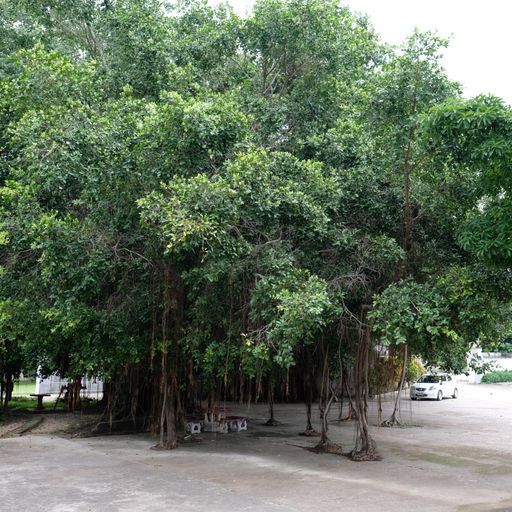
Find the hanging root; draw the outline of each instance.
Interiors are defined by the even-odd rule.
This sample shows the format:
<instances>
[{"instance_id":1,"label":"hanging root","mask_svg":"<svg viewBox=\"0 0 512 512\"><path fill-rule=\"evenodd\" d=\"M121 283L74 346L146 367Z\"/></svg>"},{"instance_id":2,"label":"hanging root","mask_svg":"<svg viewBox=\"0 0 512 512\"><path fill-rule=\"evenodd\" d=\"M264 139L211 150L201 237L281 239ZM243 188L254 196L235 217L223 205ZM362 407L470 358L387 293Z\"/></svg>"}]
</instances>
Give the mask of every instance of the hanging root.
<instances>
[{"instance_id":1,"label":"hanging root","mask_svg":"<svg viewBox=\"0 0 512 512\"><path fill-rule=\"evenodd\" d=\"M326 453L337 455L343 455L342 448L341 446L328 440L322 441L313 447L306 448L307 450L317 454Z\"/></svg>"}]
</instances>

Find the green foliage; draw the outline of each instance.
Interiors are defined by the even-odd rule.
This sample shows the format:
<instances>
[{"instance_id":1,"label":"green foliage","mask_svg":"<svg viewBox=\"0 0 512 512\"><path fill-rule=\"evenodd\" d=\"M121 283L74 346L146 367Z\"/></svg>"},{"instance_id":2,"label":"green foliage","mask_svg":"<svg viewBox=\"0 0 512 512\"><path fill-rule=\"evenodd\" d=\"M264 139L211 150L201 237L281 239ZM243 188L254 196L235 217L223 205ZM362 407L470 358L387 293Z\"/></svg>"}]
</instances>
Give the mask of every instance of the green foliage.
<instances>
[{"instance_id":1,"label":"green foliage","mask_svg":"<svg viewBox=\"0 0 512 512\"><path fill-rule=\"evenodd\" d=\"M374 146L375 157L386 171L387 177L393 185L402 186L402 171L405 164L406 154L409 159L408 164L413 172L411 179L411 192L414 200L417 194L424 193L419 179L425 171L422 160L421 149L417 143L417 134L419 130L421 117L432 107L457 94L458 90L457 85L449 81L441 65L442 52L447 45L447 41L429 32L424 33L415 31L403 44L400 52L388 56L381 69L372 79L372 93L367 115L372 123L367 128L373 132L371 142Z\"/></svg>"},{"instance_id":2,"label":"green foliage","mask_svg":"<svg viewBox=\"0 0 512 512\"><path fill-rule=\"evenodd\" d=\"M374 322L374 327L384 345L408 344L412 353L421 357L430 365L439 367L452 371L462 371L466 365L466 355L471 346L493 329L495 317L499 304L495 298L495 290L483 288L482 276L477 273L472 273L470 269L453 267L443 275L422 284L410 280L402 281L390 286L374 299L374 309L370 315Z\"/></svg>"},{"instance_id":3,"label":"green foliage","mask_svg":"<svg viewBox=\"0 0 512 512\"><path fill-rule=\"evenodd\" d=\"M506 271L485 269L474 261L473 255L508 269L510 232L510 110L494 98L458 99L458 86L449 81L439 63L446 42L430 33L414 33L398 52L381 45L368 20L333 0L259 0L248 18L240 19L231 8L193 0L168 5L156 0L17 0L0 2L0 379L5 382L26 367L73 378L82 373L97 374L151 395L147 380L173 369L181 392L193 396L196 381L213 390L235 384L236 377L277 382L283 372L305 371L304 353L330 352L332 373L339 371L339 359L351 366L359 339L361 314L372 304L373 341L395 346L407 341L413 354L452 370L460 367L471 342L489 340L507 315L511 284ZM410 178L411 241L404 245L404 167Z\"/></svg>"},{"instance_id":4,"label":"green foliage","mask_svg":"<svg viewBox=\"0 0 512 512\"><path fill-rule=\"evenodd\" d=\"M491 96L480 96L469 100L451 100L432 109L424 124L425 137L428 147L437 157L440 165L448 168L450 173L461 173L461 168L474 184L471 199L466 208L466 218L460 227L458 237L461 245L486 263L507 268L512 260L511 226L509 221L512 210L511 194L512 190L511 168L512 110L498 98Z\"/></svg>"},{"instance_id":5,"label":"green foliage","mask_svg":"<svg viewBox=\"0 0 512 512\"><path fill-rule=\"evenodd\" d=\"M24 411L35 409L37 406L37 399L28 397L19 397L19 396L12 399L9 403L9 409L14 410L26 410ZM48 401L43 401L43 408L50 410L54 408L55 404L53 402L46 400ZM57 406L57 409L62 411L64 407L62 403Z\"/></svg>"},{"instance_id":6,"label":"green foliage","mask_svg":"<svg viewBox=\"0 0 512 512\"><path fill-rule=\"evenodd\" d=\"M189 176L200 173L212 174L218 172L223 163L233 155L236 146L244 142L248 134L248 119L230 95L209 93L188 98L184 98L175 92L162 94L160 103L148 105L148 112L142 124L139 142L141 166L153 170L159 167L160 179L165 181L176 175Z\"/></svg>"},{"instance_id":7,"label":"green foliage","mask_svg":"<svg viewBox=\"0 0 512 512\"><path fill-rule=\"evenodd\" d=\"M506 353L504 354L512 353L512 336L509 335L501 340L494 342L490 340L486 340L487 342L483 346L484 351L495 352Z\"/></svg>"},{"instance_id":8,"label":"green foliage","mask_svg":"<svg viewBox=\"0 0 512 512\"><path fill-rule=\"evenodd\" d=\"M164 193L152 194L140 202L143 212L142 217L149 227L157 228L171 253L181 256L195 254L202 263L193 278L219 285L225 277L223 270L226 265L237 265L240 260L258 265L260 276L250 295L251 322L260 327L244 330L240 334L246 342L243 348L245 364L253 374L264 351L258 346L263 343L271 348L272 359L279 367L288 367L294 364L294 352L301 343L311 343L327 321L331 303L325 281L296 267L300 262L287 258L281 249L308 238L327 235L328 209L335 208L337 200L337 180L325 173L320 165L312 162L302 162L285 153L267 153L263 151L250 151L236 156L220 175L215 175L210 178L203 174L187 179L177 177L165 187ZM205 317L198 319L204 325Z\"/></svg>"},{"instance_id":9,"label":"green foliage","mask_svg":"<svg viewBox=\"0 0 512 512\"><path fill-rule=\"evenodd\" d=\"M256 2L252 16L246 21L242 41L248 55L257 62L252 78L252 91L257 93L248 99L255 116L261 123L259 137L264 143L289 150L297 143L308 146L310 137L314 138L327 129L335 126L337 121L344 116L344 104L357 103L362 92L359 86L368 78L368 72L380 59L381 51L374 33L365 18L356 16L333 0L326 1L308 0L272 0Z\"/></svg>"},{"instance_id":10,"label":"green foliage","mask_svg":"<svg viewBox=\"0 0 512 512\"><path fill-rule=\"evenodd\" d=\"M481 375L490 373L494 372L500 368L496 361L485 361L481 355L477 354L473 354L470 360L468 365L471 370L477 374Z\"/></svg>"},{"instance_id":11,"label":"green foliage","mask_svg":"<svg viewBox=\"0 0 512 512\"><path fill-rule=\"evenodd\" d=\"M407 365L406 374L406 382L416 382L425 372L426 374L426 369L419 358L413 356L409 360Z\"/></svg>"},{"instance_id":12,"label":"green foliage","mask_svg":"<svg viewBox=\"0 0 512 512\"><path fill-rule=\"evenodd\" d=\"M512 371L496 371L494 372L488 373L483 376L481 382L486 384L499 383L508 382L512 382Z\"/></svg>"},{"instance_id":13,"label":"green foliage","mask_svg":"<svg viewBox=\"0 0 512 512\"><path fill-rule=\"evenodd\" d=\"M286 275L281 282L274 282L263 279L256 288L253 303L261 311L260 317L268 322L265 328L265 341L270 345L275 353L273 360L279 367L288 368L294 364L294 352L300 344L311 344L320 333L329 320L329 313L332 306L325 283L316 276L308 276L306 272L295 271L290 275ZM261 330L252 335L255 344L261 341Z\"/></svg>"}]
</instances>

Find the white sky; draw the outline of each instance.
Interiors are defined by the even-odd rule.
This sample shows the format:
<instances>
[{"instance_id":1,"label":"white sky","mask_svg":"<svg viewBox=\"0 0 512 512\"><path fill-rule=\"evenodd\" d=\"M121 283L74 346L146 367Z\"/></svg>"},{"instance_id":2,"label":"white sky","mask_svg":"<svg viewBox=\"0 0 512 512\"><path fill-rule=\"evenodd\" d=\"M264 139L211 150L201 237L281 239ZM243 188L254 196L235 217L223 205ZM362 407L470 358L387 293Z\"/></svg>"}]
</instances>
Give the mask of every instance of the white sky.
<instances>
[{"instance_id":1,"label":"white sky","mask_svg":"<svg viewBox=\"0 0 512 512\"><path fill-rule=\"evenodd\" d=\"M445 53L444 64L450 78L462 82L466 96L473 96L480 93L494 93L512 105L512 0L343 0L353 10L367 14L383 40L392 44L399 44L416 27L425 30L437 30L442 37L451 37L451 43ZM241 14L246 13L253 6L254 0L227 0ZM221 0L210 0L214 5Z\"/></svg>"}]
</instances>

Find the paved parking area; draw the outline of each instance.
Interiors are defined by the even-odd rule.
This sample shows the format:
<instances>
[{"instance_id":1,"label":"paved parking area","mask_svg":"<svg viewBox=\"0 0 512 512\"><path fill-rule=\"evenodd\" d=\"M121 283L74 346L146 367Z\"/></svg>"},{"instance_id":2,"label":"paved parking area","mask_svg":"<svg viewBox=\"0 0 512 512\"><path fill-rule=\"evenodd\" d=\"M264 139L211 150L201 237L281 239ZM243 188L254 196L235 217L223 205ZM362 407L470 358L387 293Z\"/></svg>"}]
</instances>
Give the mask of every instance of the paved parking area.
<instances>
[{"instance_id":1,"label":"paved parking area","mask_svg":"<svg viewBox=\"0 0 512 512\"><path fill-rule=\"evenodd\" d=\"M347 510L361 512L414 511L512 512L512 385L467 385L462 387L459 399L440 402L412 402L406 398L402 401L402 418L411 426L401 429L374 428L374 435L383 458L382 462L356 463L339 456L314 454L300 448L316 441L296 435L305 425L305 408L301 405L278 405L276 418L283 422L280 427L264 427L265 405L238 409L251 417L248 432L227 435L201 434L202 442L189 444L171 452L156 452L149 449L156 441L145 435L68 439L36 433L25 437L0 440L0 510L6 512L143 511L278 512ZM353 444L355 424L334 422L337 412L333 410L330 437L349 451ZM384 417L392 405L389 401L384 403ZM369 414L375 420L375 403Z\"/></svg>"}]
</instances>

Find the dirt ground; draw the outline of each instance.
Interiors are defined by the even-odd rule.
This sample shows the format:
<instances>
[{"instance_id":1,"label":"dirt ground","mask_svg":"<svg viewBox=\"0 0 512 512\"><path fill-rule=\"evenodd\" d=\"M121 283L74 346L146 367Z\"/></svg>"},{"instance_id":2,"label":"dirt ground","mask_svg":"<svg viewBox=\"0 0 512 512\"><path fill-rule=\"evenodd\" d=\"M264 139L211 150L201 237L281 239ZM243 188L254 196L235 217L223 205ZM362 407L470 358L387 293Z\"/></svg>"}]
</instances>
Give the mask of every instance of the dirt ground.
<instances>
[{"instance_id":1,"label":"dirt ground","mask_svg":"<svg viewBox=\"0 0 512 512\"><path fill-rule=\"evenodd\" d=\"M277 405L275 417L283 423L276 427L265 427L266 408L263 404L248 408L231 406L234 411L250 416L249 431L229 434L201 434L194 443L189 443L172 452L152 451L156 440L146 435L73 438L44 422L27 436L0 439L0 510L22 512L126 511L141 512L177 511L208 512L319 512L336 510L381 512L394 511L512 512L512 385L466 385L461 387L459 399L439 402L402 400L402 419L410 426L400 429L374 428L373 433L383 460L378 462L355 463L342 456L315 454L299 448L313 445L317 440L297 435L305 426L305 407L300 405ZM329 437L348 451L354 446L354 422L336 422L338 411L332 410ZM370 417L376 422L376 403L371 403ZM391 399L384 402L384 420L391 407Z\"/></svg>"},{"instance_id":2,"label":"dirt ground","mask_svg":"<svg viewBox=\"0 0 512 512\"><path fill-rule=\"evenodd\" d=\"M11 437L11 433L16 433L19 428L30 424L32 420L43 419L36 427L30 429L30 434L47 435L56 435L64 437L89 437L92 429L100 420L101 414L82 414L78 413L74 414L61 412L55 413L32 414L26 411L3 418L0 424L0 441L4 438Z\"/></svg>"}]
</instances>

